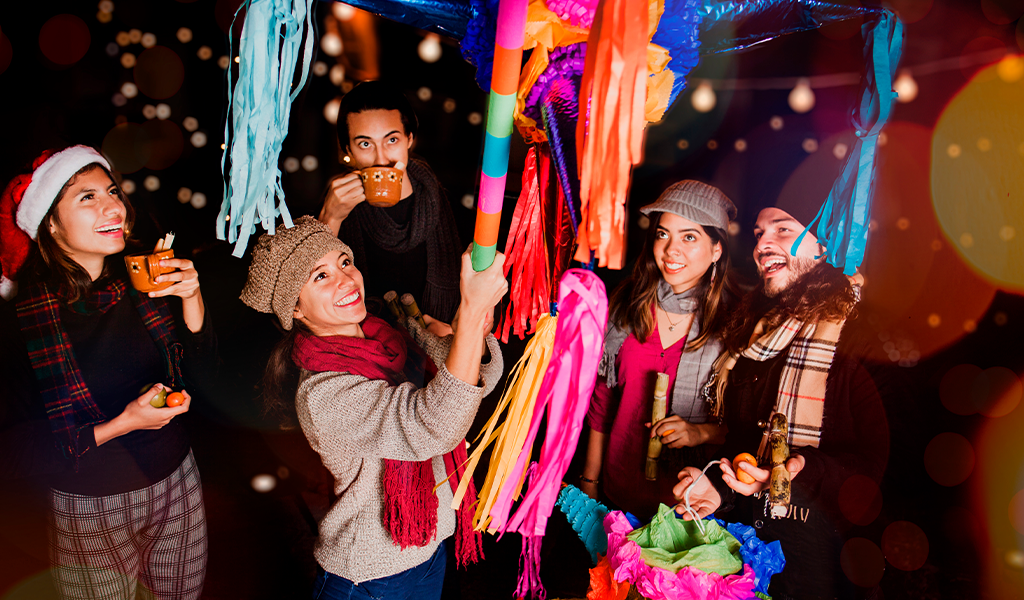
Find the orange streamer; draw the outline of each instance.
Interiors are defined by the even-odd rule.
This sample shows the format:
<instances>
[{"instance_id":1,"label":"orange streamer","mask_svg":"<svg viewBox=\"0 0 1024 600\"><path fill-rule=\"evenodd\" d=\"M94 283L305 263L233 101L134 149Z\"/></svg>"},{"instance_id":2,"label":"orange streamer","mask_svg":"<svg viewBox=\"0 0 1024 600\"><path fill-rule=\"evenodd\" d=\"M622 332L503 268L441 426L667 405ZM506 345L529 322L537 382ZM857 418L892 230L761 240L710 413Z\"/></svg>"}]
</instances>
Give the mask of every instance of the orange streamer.
<instances>
[{"instance_id":1,"label":"orange streamer","mask_svg":"<svg viewBox=\"0 0 1024 600\"><path fill-rule=\"evenodd\" d=\"M601 0L588 39L588 49L580 93L580 117L577 129L577 152L579 158L582 223L579 231L576 261L589 262L593 251L599 266L620 269L624 265L625 209L632 167L641 161L645 119L649 25L648 11L638 11L630 0ZM589 128L586 117L589 104Z\"/></svg>"}]
</instances>

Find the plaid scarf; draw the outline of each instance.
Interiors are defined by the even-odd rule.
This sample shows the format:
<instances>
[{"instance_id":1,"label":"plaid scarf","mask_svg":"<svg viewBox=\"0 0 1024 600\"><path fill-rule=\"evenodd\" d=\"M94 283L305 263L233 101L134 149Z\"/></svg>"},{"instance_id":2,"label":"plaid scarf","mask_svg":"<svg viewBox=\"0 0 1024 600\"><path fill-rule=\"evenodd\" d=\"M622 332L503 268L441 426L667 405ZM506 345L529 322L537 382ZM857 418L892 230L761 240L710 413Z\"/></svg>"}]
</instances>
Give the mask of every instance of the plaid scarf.
<instances>
[{"instance_id":1,"label":"plaid scarf","mask_svg":"<svg viewBox=\"0 0 1024 600\"><path fill-rule=\"evenodd\" d=\"M83 428L109 420L94 400L85 384L70 341L61 324L58 294L54 294L44 282L25 289L18 300L16 310L28 353L52 430L65 457L72 458L76 472L79 459L89 448L82 449L79 438ZM118 279L94 288L85 298L68 305L69 309L82 315L102 315L122 300L127 290L145 326L164 356L171 385L183 386L180 365L183 349L173 330L173 317L165 301L150 298L128 288L123 280Z\"/></svg>"},{"instance_id":2,"label":"plaid scarf","mask_svg":"<svg viewBox=\"0 0 1024 600\"><path fill-rule=\"evenodd\" d=\"M820 442L827 377L834 358L840 334L846 320L805 323L792 317L773 330L765 332L765 318L758 322L746 349L739 353L724 353L715 364L717 395L720 406L730 373L740 356L761 362L775 357L788 348L774 411L785 415L789 423L788 442L791 447L819 446Z\"/></svg>"}]
</instances>

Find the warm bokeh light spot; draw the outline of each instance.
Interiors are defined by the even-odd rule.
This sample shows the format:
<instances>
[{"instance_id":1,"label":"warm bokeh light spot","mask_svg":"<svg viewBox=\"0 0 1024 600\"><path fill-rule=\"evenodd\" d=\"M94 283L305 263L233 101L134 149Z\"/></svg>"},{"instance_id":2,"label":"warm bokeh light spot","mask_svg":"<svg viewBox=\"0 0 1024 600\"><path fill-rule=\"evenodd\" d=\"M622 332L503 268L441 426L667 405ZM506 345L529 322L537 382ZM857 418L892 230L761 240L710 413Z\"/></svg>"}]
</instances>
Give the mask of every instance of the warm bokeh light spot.
<instances>
[{"instance_id":1,"label":"warm bokeh light spot","mask_svg":"<svg viewBox=\"0 0 1024 600\"><path fill-rule=\"evenodd\" d=\"M109 158L115 170L124 174L136 172L144 166L149 157L141 152L146 150L142 145L145 135L140 125L133 123L125 123L116 126L108 132L103 141L102 146L103 153Z\"/></svg>"},{"instance_id":2,"label":"warm bokeh light spot","mask_svg":"<svg viewBox=\"0 0 1024 600\"><path fill-rule=\"evenodd\" d=\"M879 344L871 346L875 360L898 362L909 357L910 350L916 350L921 358L930 356L966 335L962 325L968 318L980 322L995 296L995 287L971 269L955 250L956 238L946 239L937 219L929 189L933 147L930 128L906 122L893 122L886 128L890 142L879 150L875 197L872 203L872 220L878 224L871 232L862 271L870 283L864 287L864 302L877 317L877 330L892 335L894 343L900 338L908 340L914 345L901 356ZM835 157L820 153L809 158L794 174L810 180L826 172L827 163L835 163ZM827 139L821 146L825 149L835 142Z\"/></svg>"},{"instance_id":3,"label":"warm bokeh light spot","mask_svg":"<svg viewBox=\"0 0 1024 600\"><path fill-rule=\"evenodd\" d=\"M184 145L184 140L179 126L175 122L164 120L150 120L143 124L144 137L143 146L148 157L145 166L150 169L157 170L166 169L175 163L180 156Z\"/></svg>"},{"instance_id":4,"label":"warm bokeh light spot","mask_svg":"<svg viewBox=\"0 0 1024 600\"><path fill-rule=\"evenodd\" d=\"M927 536L921 528L915 524L908 521L896 521L887 526L882 536L882 549L886 560L896 568L906 571L913 571L922 567L927 560L929 552L929 544Z\"/></svg>"},{"instance_id":5,"label":"warm bokeh light spot","mask_svg":"<svg viewBox=\"0 0 1024 600\"><path fill-rule=\"evenodd\" d=\"M1024 289L1024 241L1013 238L1008 240L1003 237L1004 227L1015 231L1024 226L1024 161L1016 149L1024 135L1024 78L1009 82L996 74L1005 60L981 70L950 102L935 127L932 148L931 188L937 216L947 235L960 241L960 253L979 273L1012 292ZM963 140L976 140L976 144L963 144L954 165L948 149Z\"/></svg>"},{"instance_id":6,"label":"warm bokeh light spot","mask_svg":"<svg viewBox=\"0 0 1024 600\"><path fill-rule=\"evenodd\" d=\"M967 479L971 474L975 465L975 452L970 442L962 435L950 432L944 432L934 437L925 449L924 460L926 470L931 478L938 484L949 487L958 485Z\"/></svg>"},{"instance_id":7,"label":"warm bokeh light spot","mask_svg":"<svg viewBox=\"0 0 1024 600\"><path fill-rule=\"evenodd\" d=\"M53 17L43 24L39 34L39 46L41 51L46 58L57 65L71 65L82 59L88 50L91 39L88 27L84 21L76 16L68 14L61 14Z\"/></svg>"},{"instance_id":8,"label":"warm bokeh light spot","mask_svg":"<svg viewBox=\"0 0 1024 600\"><path fill-rule=\"evenodd\" d=\"M947 153L950 158L956 158L960 156L961 152L961 148L958 144L952 143L947 148Z\"/></svg>"},{"instance_id":9,"label":"warm bokeh light spot","mask_svg":"<svg viewBox=\"0 0 1024 600\"><path fill-rule=\"evenodd\" d=\"M979 408L980 413L991 418L996 418L1005 416L1012 412L1020 403L1024 389L1018 376L1012 370L1002 367L993 367L984 371L978 375L974 382L972 403Z\"/></svg>"},{"instance_id":10,"label":"warm bokeh light spot","mask_svg":"<svg viewBox=\"0 0 1024 600\"><path fill-rule=\"evenodd\" d=\"M155 46L146 50L139 55L134 70L134 79L141 92L153 99L163 99L168 98L178 92L184 80L184 67L180 58L173 50L162 46Z\"/></svg>"},{"instance_id":11,"label":"warm bokeh light spot","mask_svg":"<svg viewBox=\"0 0 1024 600\"><path fill-rule=\"evenodd\" d=\"M981 368L971 364L961 364L947 371L940 381L939 387L940 399L944 407L954 414L964 416L976 413L978 408L973 401L974 395L973 391L976 380L982 372Z\"/></svg>"},{"instance_id":12,"label":"warm bokeh light spot","mask_svg":"<svg viewBox=\"0 0 1024 600\"><path fill-rule=\"evenodd\" d=\"M890 0L889 5L894 10L898 12L901 21L907 24L913 23L921 20L929 13L935 0Z\"/></svg>"},{"instance_id":13,"label":"warm bokeh light spot","mask_svg":"<svg viewBox=\"0 0 1024 600\"><path fill-rule=\"evenodd\" d=\"M839 506L843 516L853 524L864 526L868 525L876 519L882 509L882 495L878 485L869 477L857 474L847 479L840 488L839 497Z\"/></svg>"},{"instance_id":14,"label":"warm bokeh light spot","mask_svg":"<svg viewBox=\"0 0 1024 600\"><path fill-rule=\"evenodd\" d=\"M1024 535L1024 489L1014 494L1009 505L1009 517L1011 525L1019 534Z\"/></svg>"},{"instance_id":15,"label":"warm bokeh light spot","mask_svg":"<svg viewBox=\"0 0 1024 600\"><path fill-rule=\"evenodd\" d=\"M874 542L864 538L857 537L849 539L843 546L840 557L840 562L843 572L853 584L863 587L872 587L878 584L884 574L885 560L882 552Z\"/></svg>"}]
</instances>

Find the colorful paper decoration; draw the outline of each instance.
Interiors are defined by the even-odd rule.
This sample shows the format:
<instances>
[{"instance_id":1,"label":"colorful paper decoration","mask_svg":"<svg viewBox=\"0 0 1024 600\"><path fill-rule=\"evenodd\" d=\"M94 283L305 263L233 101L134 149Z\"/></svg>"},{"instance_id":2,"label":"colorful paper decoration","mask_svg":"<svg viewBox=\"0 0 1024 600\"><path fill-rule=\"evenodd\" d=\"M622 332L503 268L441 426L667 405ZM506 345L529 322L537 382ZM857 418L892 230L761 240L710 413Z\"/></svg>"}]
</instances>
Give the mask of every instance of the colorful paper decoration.
<instances>
[{"instance_id":1,"label":"colorful paper decoration","mask_svg":"<svg viewBox=\"0 0 1024 600\"><path fill-rule=\"evenodd\" d=\"M254 0L245 4L246 16L238 48L238 80L232 83L229 70L228 93L229 118L225 124L226 151L222 154L221 166L225 181L224 195L215 230L219 239L235 243L233 255L241 258L250 236L256 233L257 222L269 233L274 233L279 214L287 227L293 226L280 183L281 173L278 164L282 144L287 134L291 106L308 79L315 41L312 5L313 0ZM299 82L294 82L297 63L302 58ZM228 56L236 56L232 40Z\"/></svg>"}]
</instances>

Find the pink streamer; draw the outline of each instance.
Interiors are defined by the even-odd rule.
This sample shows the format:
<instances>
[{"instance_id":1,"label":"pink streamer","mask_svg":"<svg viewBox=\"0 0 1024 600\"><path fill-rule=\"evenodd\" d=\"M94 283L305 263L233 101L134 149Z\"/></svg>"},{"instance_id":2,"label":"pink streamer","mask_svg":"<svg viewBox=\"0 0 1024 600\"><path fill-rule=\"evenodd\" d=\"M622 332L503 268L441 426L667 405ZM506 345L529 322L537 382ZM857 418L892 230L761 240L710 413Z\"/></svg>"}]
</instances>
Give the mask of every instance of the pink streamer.
<instances>
[{"instance_id":1,"label":"pink streamer","mask_svg":"<svg viewBox=\"0 0 1024 600\"><path fill-rule=\"evenodd\" d=\"M581 269L569 269L563 276L559 287L558 320L552 356L541 385L529 432L513 473L523 473L543 417L547 413L546 435L536 470L531 477L528 491L514 516L508 521L516 482L512 481L502 489L490 512L492 519L489 527L503 531L516 531L525 536L542 536L560 490L560 484L574 453L596 380L597 369L602 353L607 314L607 301L604 283L592 272Z\"/></svg>"},{"instance_id":2,"label":"pink streamer","mask_svg":"<svg viewBox=\"0 0 1024 600\"><path fill-rule=\"evenodd\" d=\"M653 600L697 599L702 600L745 600L754 597L755 575L750 565L744 563L743 572L723 577L716 573L709 573L687 566L676 573L646 564L643 560L639 545L626 537L634 529L621 511L612 511L605 517L604 527L608 537L608 557L614 580L634 584L643 597Z\"/></svg>"}]
</instances>

